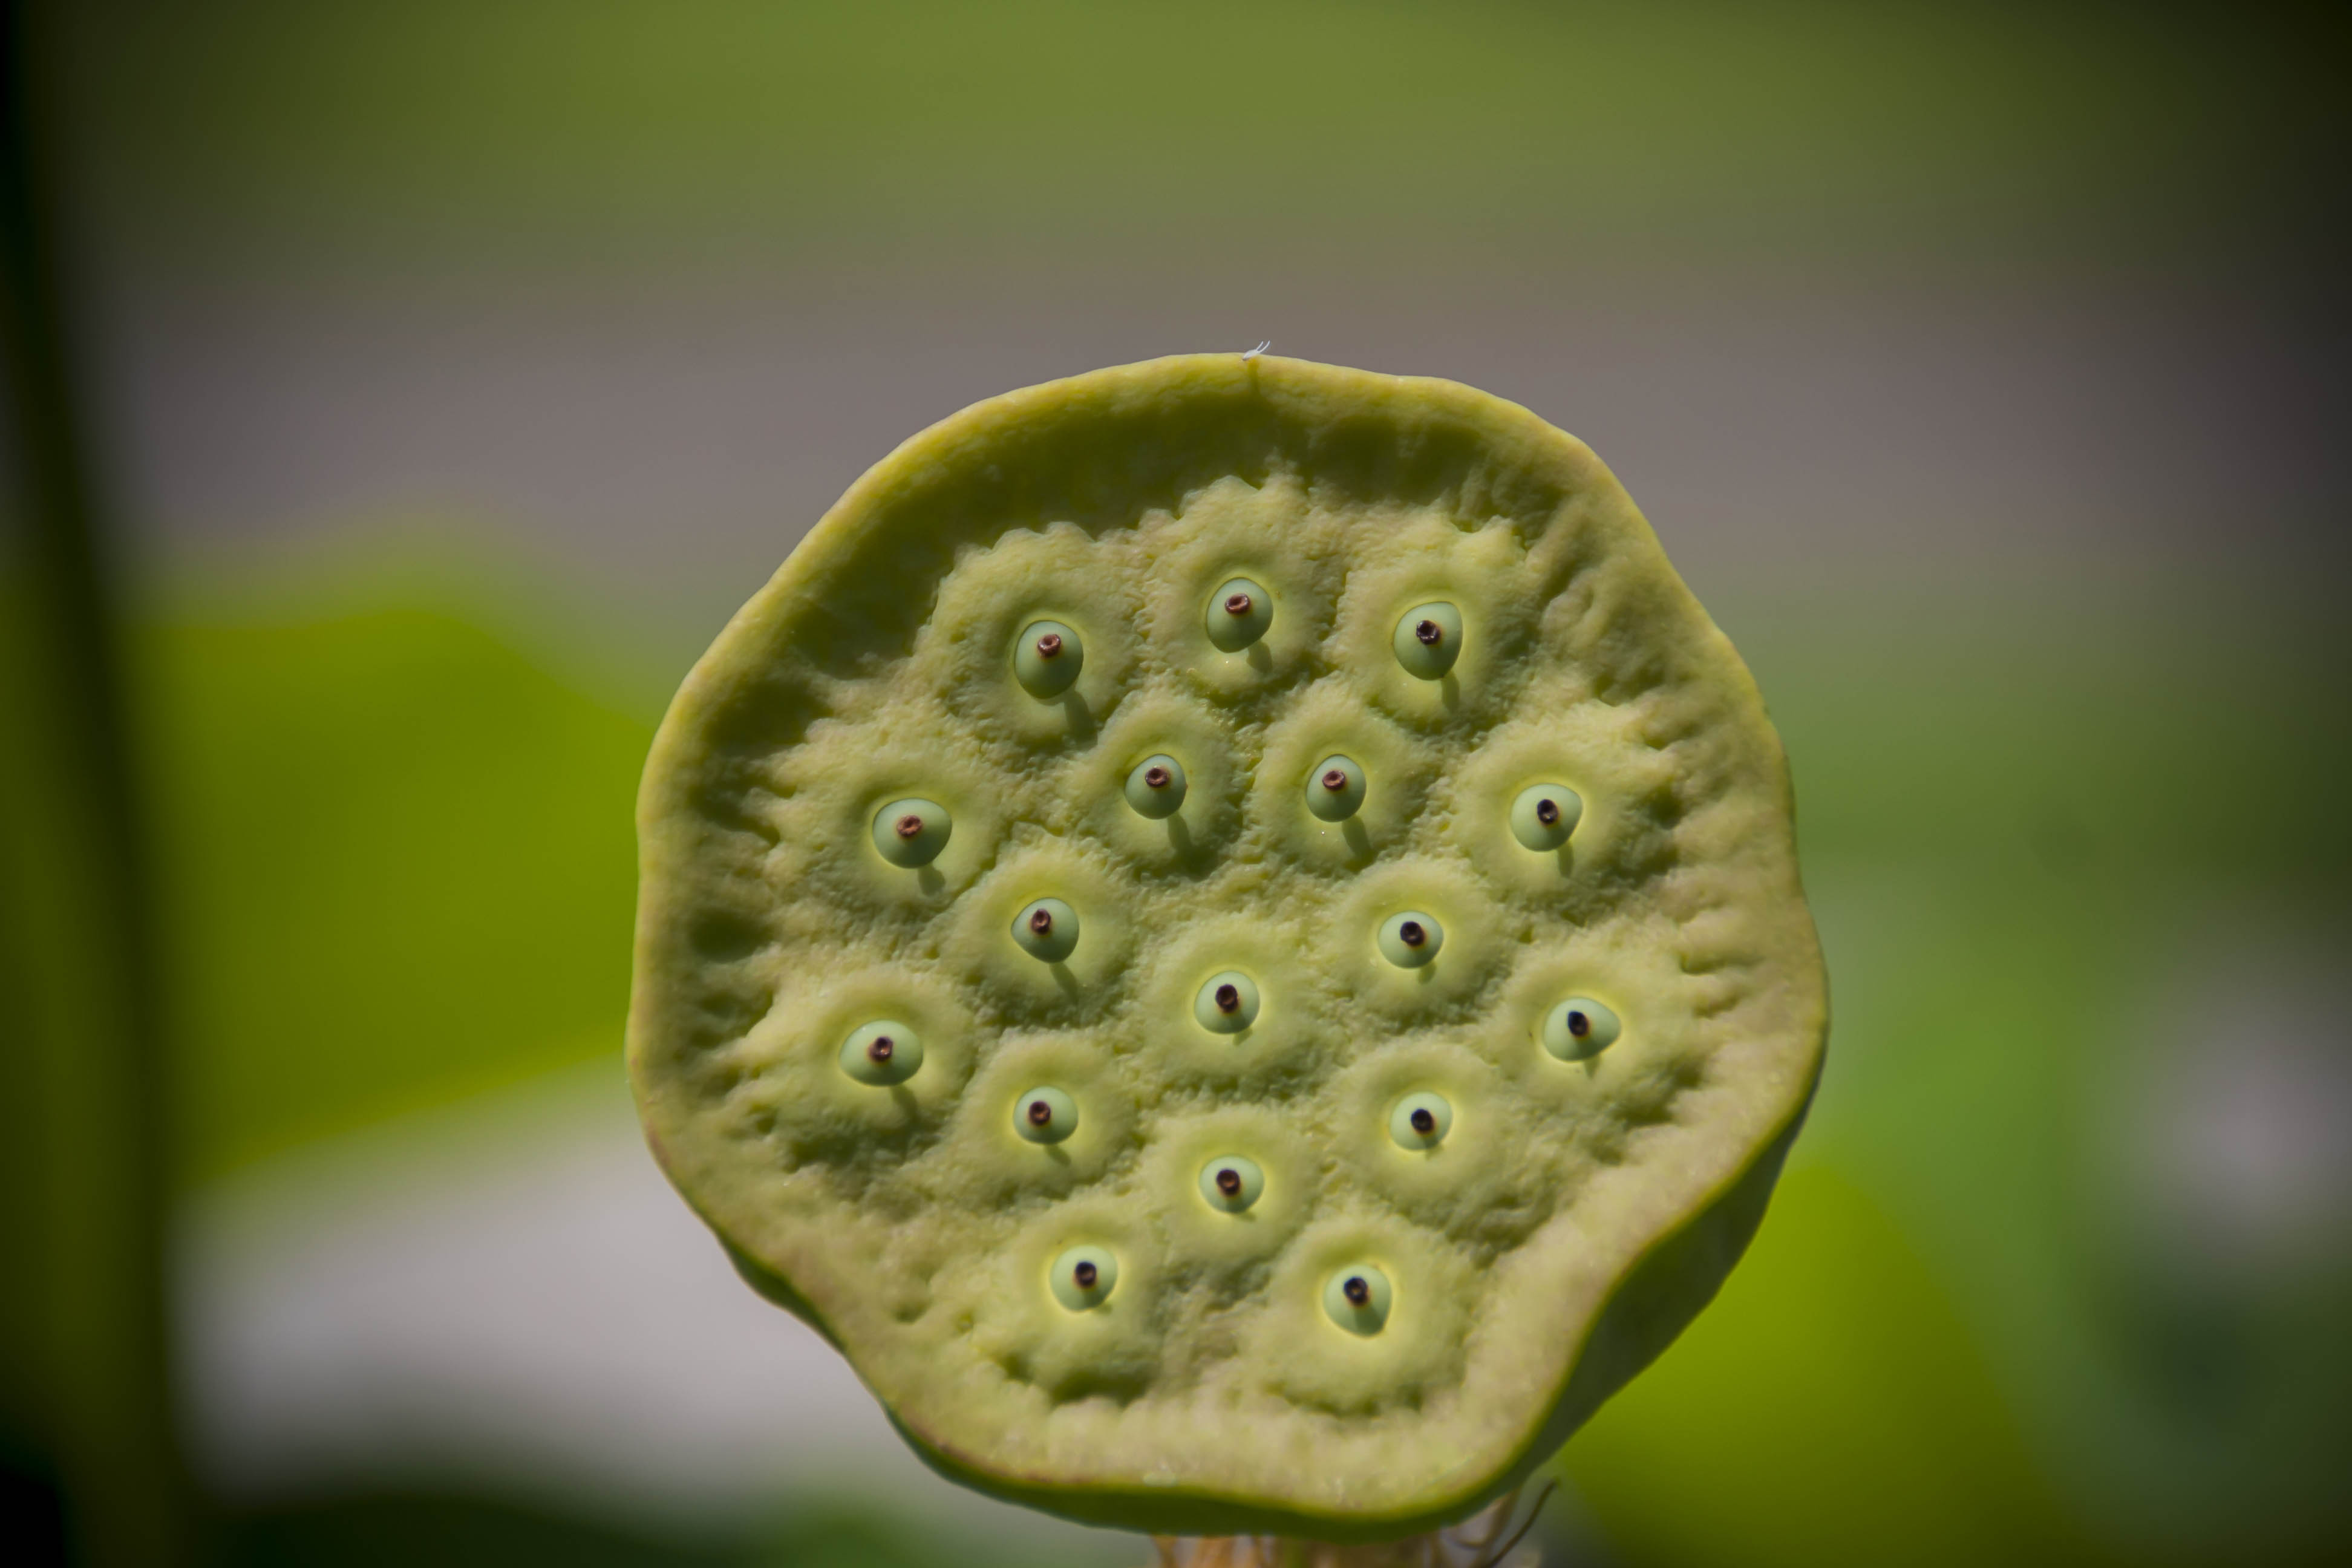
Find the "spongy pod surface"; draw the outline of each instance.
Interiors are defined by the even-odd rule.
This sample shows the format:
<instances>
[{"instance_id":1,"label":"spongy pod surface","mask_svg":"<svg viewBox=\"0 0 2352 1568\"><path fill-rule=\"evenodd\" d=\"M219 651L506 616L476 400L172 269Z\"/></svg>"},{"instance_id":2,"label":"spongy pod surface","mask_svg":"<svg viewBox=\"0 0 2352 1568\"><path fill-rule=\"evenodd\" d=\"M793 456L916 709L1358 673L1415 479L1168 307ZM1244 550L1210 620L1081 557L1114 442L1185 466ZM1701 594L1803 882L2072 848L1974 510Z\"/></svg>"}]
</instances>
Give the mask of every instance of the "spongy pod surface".
<instances>
[{"instance_id":1,"label":"spongy pod surface","mask_svg":"<svg viewBox=\"0 0 2352 1568\"><path fill-rule=\"evenodd\" d=\"M1222 353L1124 366L993 398L906 442L827 513L687 678L656 738L640 794L641 880L628 1061L650 1148L761 1291L821 1329L935 1468L979 1488L1075 1517L1161 1531L1380 1539L1452 1522L1519 1481L1704 1306L1745 1247L1819 1075L1826 1033L1826 980L1798 876L1788 770L1753 682L1614 479L1584 446L1518 407L1454 384Z\"/></svg>"}]
</instances>

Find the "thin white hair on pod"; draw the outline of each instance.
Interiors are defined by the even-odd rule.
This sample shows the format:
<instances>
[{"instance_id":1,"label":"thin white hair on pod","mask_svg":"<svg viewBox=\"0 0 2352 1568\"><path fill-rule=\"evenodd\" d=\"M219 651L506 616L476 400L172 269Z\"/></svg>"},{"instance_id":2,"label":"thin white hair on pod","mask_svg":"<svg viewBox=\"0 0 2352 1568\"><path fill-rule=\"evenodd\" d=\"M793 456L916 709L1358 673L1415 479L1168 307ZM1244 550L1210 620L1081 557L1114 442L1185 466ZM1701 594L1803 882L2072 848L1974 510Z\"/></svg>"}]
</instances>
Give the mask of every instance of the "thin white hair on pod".
<instances>
[{"instance_id":1,"label":"thin white hair on pod","mask_svg":"<svg viewBox=\"0 0 2352 1568\"><path fill-rule=\"evenodd\" d=\"M1266 353L1271 348L1271 340L1263 341L1253 349L1244 352L1241 357L1245 362L1252 361Z\"/></svg>"}]
</instances>

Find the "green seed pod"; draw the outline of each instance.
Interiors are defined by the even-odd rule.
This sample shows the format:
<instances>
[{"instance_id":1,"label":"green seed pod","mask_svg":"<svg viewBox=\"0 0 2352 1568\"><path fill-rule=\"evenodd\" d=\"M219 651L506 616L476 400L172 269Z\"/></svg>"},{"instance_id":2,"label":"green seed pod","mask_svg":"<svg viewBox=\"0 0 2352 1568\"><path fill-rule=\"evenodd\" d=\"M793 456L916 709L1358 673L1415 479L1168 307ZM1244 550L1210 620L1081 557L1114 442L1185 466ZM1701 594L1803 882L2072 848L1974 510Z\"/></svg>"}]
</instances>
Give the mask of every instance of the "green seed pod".
<instances>
[{"instance_id":1,"label":"green seed pod","mask_svg":"<svg viewBox=\"0 0 2352 1568\"><path fill-rule=\"evenodd\" d=\"M1561 1060L1580 1060L1596 1055L1620 1038L1622 1025L1615 1012L1587 997L1572 997L1557 1005L1545 1017L1540 1037L1547 1050Z\"/></svg>"},{"instance_id":2,"label":"green seed pod","mask_svg":"<svg viewBox=\"0 0 2352 1568\"><path fill-rule=\"evenodd\" d=\"M1368 788L1362 768L1349 757L1336 754L1324 758L1310 773L1305 790L1308 811L1319 819L1338 823L1354 816L1363 804Z\"/></svg>"},{"instance_id":3,"label":"green seed pod","mask_svg":"<svg viewBox=\"0 0 2352 1568\"><path fill-rule=\"evenodd\" d=\"M1020 910L1011 926L1013 937L1022 949L1041 962L1055 964L1068 958L1076 946L1080 933L1080 920L1076 910L1060 899L1045 898L1033 900Z\"/></svg>"},{"instance_id":4,"label":"green seed pod","mask_svg":"<svg viewBox=\"0 0 2352 1568\"><path fill-rule=\"evenodd\" d=\"M1444 940L1444 929L1433 917L1416 910L1408 910L1389 917L1380 928L1377 941L1381 954L1389 963L1400 968L1413 969L1426 964L1435 958Z\"/></svg>"},{"instance_id":5,"label":"green seed pod","mask_svg":"<svg viewBox=\"0 0 2352 1568\"><path fill-rule=\"evenodd\" d=\"M1239 1155L1225 1155L1211 1162L1201 1170L1199 1184L1202 1196L1213 1208L1236 1215L1251 1208L1264 1194L1265 1174L1258 1163Z\"/></svg>"},{"instance_id":6,"label":"green seed pod","mask_svg":"<svg viewBox=\"0 0 2352 1568\"><path fill-rule=\"evenodd\" d=\"M1022 1138L1033 1143L1050 1144L1064 1142L1078 1129L1079 1114L1075 1100L1060 1089L1039 1086L1018 1097L1013 1112L1013 1126Z\"/></svg>"},{"instance_id":7,"label":"green seed pod","mask_svg":"<svg viewBox=\"0 0 2352 1568\"><path fill-rule=\"evenodd\" d=\"M1214 975L1201 985L1194 1001L1194 1016L1202 1027L1218 1034L1234 1034L1247 1029L1256 1022L1261 1004L1259 989L1253 979L1241 972L1229 970Z\"/></svg>"},{"instance_id":8,"label":"green seed pod","mask_svg":"<svg viewBox=\"0 0 2352 1568\"><path fill-rule=\"evenodd\" d=\"M1433 1149L1449 1134L1454 1116L1451 1103L1443 1096L1424 1091L1407 1096L1394 1106L1390 1121L1390 1134L1399 1147L1419 1151Z\"/></svg>"},{"instance_id":9,"label":"green seed pod","mask_svg":"<svg viewBox=\"0 0 2352 1568\"><path fill-rule=\"evenodd\" d=\"M951 835L952 824L945 808L929 800L912 797L894 801L882 807L873 818L872 836L876 849L892 865L913 869L929 864L944 849Z\"/></svg>"},{"instance_id":10,"label":"green seed pod","mask_svg":"<svg viewBox=\"0 0 2352 1568\"><path fill-rule=\"evenodd\" d=\"M1459 610L1450 603L1432 602L1409 610L1397 623L1391 643L1399 664L1411 674L1425 680L1436 680L1452 669L1462 650L1463 625Z\"/></svg>"},{"instance_id":11,"label":"green seed pod","mask_svg":"<svg viewBox=\"0 0 2352 1568\"><path fill-rule=\"evenodd\" d=\"M1016 638L1013 661L1015 677L1024 690L1042 700L1058 697L1077 681L1084 664L1084 647L1078 634L1067 625L1056 620L1040 620L1028 625Z\"/></svg>"},{"instance_id":12,"label":"green seed pod","mask_svg":"<svg viewBox=\"0 0 2352 1568\"><path fill-rule=\"evenodd\" d=\"M1205 610L1205 627L1213 646L1225 652L1239 652L1263 638L1274 622L1272 596L1258 584L1244 577L1227 580L1213 595Z\"/></svg>"},{"instance_id":13,"label":"green seed pod","mask_svg":"<svg viewBox=\"0 0 2352 1568\"><path fill-rule=\"evenodd\" d=\"M1519 844L1530 851L1542 852L1557 850L1568 843L1582 815L1583 803L1577 792L1557 784L1536 784L1522 790L1513 802L1509 816L1511 832Z\"/></svg>"},{"instance_id":14,"label":"green seed pod","mask_svg":"<svg viewBox=\"0 0 2352 1568\"><path fill-rule=\"evenodd\" d=\"M923 1063L923 1047L914 1031L904 1024L886 1020L866 1024L854 1030L841 1047L838 1058L842 1070L858 1082L877 1087L900 1084L911 1079Z\"/></svg>"},{"instance_id":15,"label":"green seed pod","mask_svg":"<svg viewBox=\"0 0 2352 1568\"><path fill-rule=\"evenodd\" d=\"M1323 1293L1324 1308L1331 1321L1350 1333L1367 1337L1379 1333L1387 1324L1392 1303L1392 1289L1384 1271L1367 1264L1355 1264L1330 1276Z\"/></svg>"},{"instance_id":16,"label":"green seed pod","mask_svg":"<svg viewBox=\"0 0 2352 1568\"><path fill-rule=\"evenodd\" d=\"M1128 804L1140 816L1160 820L1172 815L1182 806L1187 789L1186 776L1181 764L1170 755L1158 752L1137 764L1125 780L1124 792Z\"/></svg>"},{"instance_id":17,"label":"green seed pod","mask_svg":"<svg viewBox=\"0 0 2352 1568\"><path fill-rule=\"evenodd\" d=\"M1074 1312L1089 1310L1105 1303L1116 1286L1118 1271L1116 1257L1106 1248L1093 1246L1079 1246L1066 1250L1055 1259L1048 1275L1052 1292L1064 1307Z\"/></svg>"},{"instance_id":18,"label":"green seed pod","mask_svg":"<svg viewBox=\"0 0 2352 1568\"><path fill-rule=\"evenodd\" d=\"M633 1091L665 1171L766 1292L834 1343L933 1468L998 1497L1143 1533L1383 1542L1458 1521L1523 1479L1710 1300L1750 1237L1819 1073L1826 1013L1818 947L1798 880L1785 762L1754 684L1605 466L1527 411L1451 384L1229 354L1181 356L1064 381L978 406L902 445L826 513L681 685L646 764L628 1051ZM1562 998L1586 1000L1582 1038L1565 1035Z\"/></svg>"}]
</instances>

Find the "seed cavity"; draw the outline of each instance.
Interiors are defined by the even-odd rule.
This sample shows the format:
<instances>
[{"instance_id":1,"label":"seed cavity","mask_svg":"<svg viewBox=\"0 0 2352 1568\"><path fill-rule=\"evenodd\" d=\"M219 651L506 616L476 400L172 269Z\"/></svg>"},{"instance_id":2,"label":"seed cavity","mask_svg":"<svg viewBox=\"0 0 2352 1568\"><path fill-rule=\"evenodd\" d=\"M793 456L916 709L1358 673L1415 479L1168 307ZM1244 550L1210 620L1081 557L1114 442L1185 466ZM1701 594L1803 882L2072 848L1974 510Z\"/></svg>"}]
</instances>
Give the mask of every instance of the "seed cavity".
<instances>
[{"instance_id":1,"label":"seed cavity","mask_svg":"<svg viewBox=\"0 0 2352 1568\"><path fill-rule=\"evenodd\" d=\"M1580 818L1583 804L1580 795L1573 790L1558 784L1539 784L1524 788L1514 800L1508 816L1513 836L1523 847L1534 852L1554 851L1567 845Z\"/></svg>"},{"instance_id":2,"label":"seed cavity","mask_svg":"<svg viewBox=\"0 0 2352 1568\"><path fill-rule=\"evenodd\" d=\"M1400 1148L1423 1152L1436 1148L1449 1135L1454 1115L1449 1100L1435 1093L1423 1091L1405 1096L1392 1110L1389 1123L1392 1140Z\"/></svg>"},{"instance_id":3,"label":"seed cavity","mask_svg":"<svg viewBox=\"0 0 2352 1568\"><path fill-rule=\"evenodd\" d=\"M1228 581L1213 595L1205 617L1206 631L1212 644L1223 652L1238 652L1261 639L1270 627L1273 613L1272 600L1266 590L1252 580L1238 578Z\"/></svg>"},{"instance_id":4,"label":"seed cavity","mask_svg":"<svg viewBox=\"0 0 2352 1568\"><path fill-rule=\"evenodd\" d=\"M921 1041L913 1030L896 1020L877 1020L859 1026L849 1035L838 1051L838 1066L846 1076L860 1083L876 1087L887 1087L905 1082L919 1069L925 1058Z\"/></svg>"},{"instance_id":5,"label":"seed cavity","mask_svg":"<svg viewBox=\"0 0 2352 1568\"><path fill-rule=\"evenodd\" d=\"M1181 808L1186 797L1188 784L1182 765L1170 754L1158 753L1145 759L1129 772L1122 791L1129 805L1139 816L1156 820L1169 817Z\"/></svg>"},{"instance_id":6,"label":"seed cavity","mask_svg":"<svg viewBox=\"0 0 2352 1568\"><path fill-rule=\"evenodd\" d=\"M1214 1034L1236 1034L1252 1026L1259 1015L1261 1004L1260 993L1253 978L1238 971L1226 971L1212 976L1197 992L1194 1008L1196 1021Z\"/></svg>"},{"instance_id":7,"label":"seed cavity","mask_svg":"<svg viewBox=\"0 0 2352 1568\"><path fill-rule=\"evenodd\" d=\"M1463 622L1458 609L1451 603L1433 602L1409 610L1398 623L1392 636L1392 648L1399 664L1412 676L1433 681L1447 674L1460 655L1463 640Z\"/></svg>"},{"instance_id":8,"label":"seed cavity","mask_svg":"<svg viewBox=\"0 0 2352 1568\"><path fill-rule=\"evenodd\" d=\"M1231 1214L1240 1214L1251 1208L1263 1194L1265 1181L1263 1170L1255 1162L1238 1155L1226 1155L1212 1161L1202 1170L1199 1184L1201 1194L1211 1207Z\"/></svg>"},{"instance_id":9,"label":"seed cavity","mask_svg":"<svg viewBox=\"0 0 2352 1568\"><path fill-rule=\"evenodd\" d=\"M1318 819L1332 822L1346 820L1361 808L1366 794L1366 781L1362 768L1352 759L1339 753L1325 758L1311 773L1306 790L1307 807Z\"/></svg>"},{"instance_id":10,"label":"seed cavity","mask_svg":"<svg viewBox=\"0 0 2352 1568\"><path fill-rule=\"evenodd\" d=\"M1043 619L1025 627L1016 641L1013 661L1016 681L1033 697L1044 701L1061 695L1075 683L1083 669L1084 647L1078 634L1064 623Z\"/></svg>"},{"instance_id":11,"label":"seed cavity","mask_svg":"<svg viewBox=\"0 0 2352 1568\"><path fill-rule=\"evenodd\" d=\"M1328 1280L1322 1295L1327 1314L1336 1325L1353 1334L1368 1337L1381 1331L1390 1315L1392 1300L1392 1289L1384 1272L1371 1265L1360 1263L1339 1270Z\"/></svg>"},{"instance_id":12,"label":"seed cavity","mask_svg":"<svg viewBox=\"0 0 2352 1568\"><path fill-rule=\"evenodd\" d=\"M1605 1005L1588 997L1577 996L1560 1002L1545 1017L1541 1031L1542 1043L1549 1053L1563 1061L1582 1060L1596 1055L1618 1039L1622 1030L1618 1016Z\"/></svg>"},{"instance_id":13,"label":"seed cavity","mask_svg":"<svg viewBox=\"0 0 2352 1568\"><path fill-rule=\"evenodd\" d=\"M1081 926L1077 912L1065 901L1050 897L1037 900L1024 907L1013 922L1012 932L1015 941L1027 953L1044 963L1054 963L1066 960L1078 942Z\"/></svg>"},{"instance_id":14,"label":"seed cavity","mask_svg":"<svg viewBox=\"0 0 2352 1568\"><path fill-rule=\"evenodd\" d=\"M929 864L943 850L952 833L951 818L944 807L928 799L910 797L887 803L877 813L872 825L872 841L885 860L902 868L916 868Z\"/></svg>"},{"instance_id":15,"label":"seed cavity","mask_svg":"<svg viewBox=\"0 0 2352 1568\"><path fill-rule=\"evenodd\" d=\"M1377 943L1384 960L1400 968L1413 969L1424 966L1436 957L1445 939L1443 927L1433 917L1418 910L1406 910L1391 916L1380 928Z\"/></svg>"},{"instance_id":16,"label":"seed cavity","mask_svg":"<svg viewBox=\"0 0 2352 1568\"><path fill-rule=\"evenodd\" d=\"M1058 1143L1072 1135L1078 1125L1079 1114L1076 1102L1065 1090L1048 1086L1034 1088L1020 1096L1015 1103L1014 1129L1024 1141L1040 1144Z\"/></svg>"},{"instance_id":17,"label":"seed cavity","mask_svg":"<svg viewBox=\"0 0 2352 1568\"><path fill-rule=\"evenodd\" d=\"M1118 1273L1116 1257L1107 1249L1097 1246L1079 1246L1067 1248L1055 1260L1049 1273L1049 1286L1055 1299L1066 1309L1076 1313L1101 1307L1116 1288Z\"/></svg>"}]
</instances>

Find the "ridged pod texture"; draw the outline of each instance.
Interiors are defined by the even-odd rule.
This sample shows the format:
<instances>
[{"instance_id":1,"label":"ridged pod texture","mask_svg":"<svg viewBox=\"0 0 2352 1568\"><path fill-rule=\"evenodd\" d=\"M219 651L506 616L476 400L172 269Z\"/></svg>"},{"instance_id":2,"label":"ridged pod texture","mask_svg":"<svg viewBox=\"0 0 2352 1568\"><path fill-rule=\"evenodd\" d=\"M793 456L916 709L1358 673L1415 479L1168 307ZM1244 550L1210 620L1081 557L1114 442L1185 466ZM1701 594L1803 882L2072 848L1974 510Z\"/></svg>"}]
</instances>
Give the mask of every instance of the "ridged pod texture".
<instances>
[{"instance_id":1,"label":"ridged pod texture","mask_svg":"<svg viewBox=\"0 0 2352 1568\"><path fill-rule=\"evenodd\" d=\"M754 1284L839 1346L919 1452L957 1479L1070 1516L1158 1531L1379 1539L1454 1521L1517 1483L1702 1308L1747 1244L1819 1073L1826 984L1798 876L1784 757L1747 669L1679 580L1624 491L1584 446L1516 406L1454 384L1230 354L1173 357L1007 394L919 435L858 480L728 627L677 693L646 769L630 1070L654 1153ZM1160 812L1145 763L1181 763L1181 804ZM1570 807L1546 829L1528 818L1538 785Z\"/></svg>"}]
</instances>

